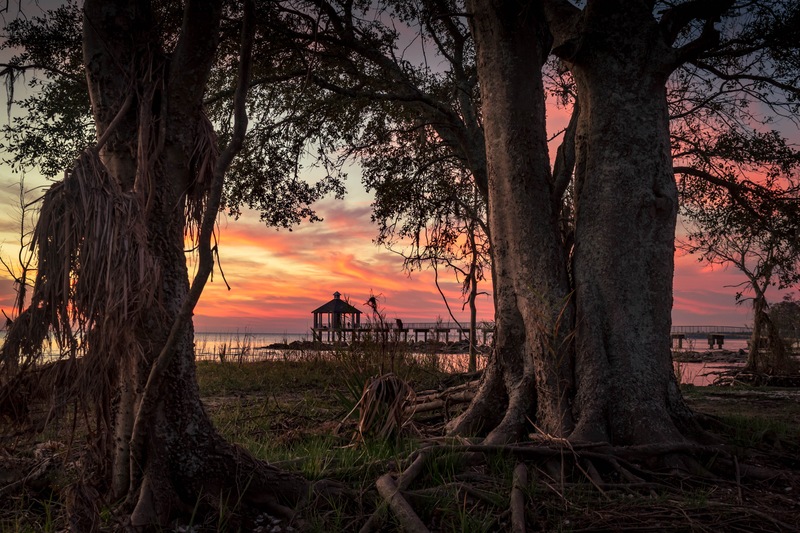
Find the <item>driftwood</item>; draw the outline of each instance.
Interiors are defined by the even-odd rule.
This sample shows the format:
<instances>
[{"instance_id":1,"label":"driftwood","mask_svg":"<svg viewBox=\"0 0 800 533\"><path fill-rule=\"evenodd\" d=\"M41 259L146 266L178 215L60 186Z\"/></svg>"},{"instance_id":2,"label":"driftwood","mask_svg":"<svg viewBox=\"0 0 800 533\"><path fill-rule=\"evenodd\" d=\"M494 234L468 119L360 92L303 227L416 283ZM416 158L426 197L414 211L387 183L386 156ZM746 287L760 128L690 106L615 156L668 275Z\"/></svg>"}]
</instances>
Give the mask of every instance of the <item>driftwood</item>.
<instances>
[{"instance_id":1,"label":"driftwood","mask_svg":"<svg viewBox=\"0 0 800 533\"><path fill-rule=\"evenodd\" d=\"M467 383L449 388L443 391L437 390L422 391L417 394L415 399L406 409L406 416L410 417L414 415L444 409L446 417L449 417L448 410L450 406L468 403L474 398L479 385L479 381L472 381Z\"/></svg>"},{"instance_id":2,"label":"driftwood","mask_svg":"<svg viewBox=\"0 0 800 533\"><path fill-rule=\"evenodd\" d=\"M406 412L408 416L419 413L431 411L448 407L448 406L456 404L467 403L471 401L475 395L474 391L467 390L436 398L422 403L418 403L408 408Z\"/></svg>"},{"instance_id":3,"label":"driftwood","mask_svg":"<svg viewBox=\"0 0 800 533\"><path fill-rule=\"evenodd\" d=\"M396 485L398 491L407 489L413 481L422 471L427 458L424 450L418 454L409 466L398 478ZM360 530L360 533L369 533L377 530L381 528L385 522L386 518L386 513L389 502L385 499L384 503L376 509Z\"/></svg>"}]
</instances>

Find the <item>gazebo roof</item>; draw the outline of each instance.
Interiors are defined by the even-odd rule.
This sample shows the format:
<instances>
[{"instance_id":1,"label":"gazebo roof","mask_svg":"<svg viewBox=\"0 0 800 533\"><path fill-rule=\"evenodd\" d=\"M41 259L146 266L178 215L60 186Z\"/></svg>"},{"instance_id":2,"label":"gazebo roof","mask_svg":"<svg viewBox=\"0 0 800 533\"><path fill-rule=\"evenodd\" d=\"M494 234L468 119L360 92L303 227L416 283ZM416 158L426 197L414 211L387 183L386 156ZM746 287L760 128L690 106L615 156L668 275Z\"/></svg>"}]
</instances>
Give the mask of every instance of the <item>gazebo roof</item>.
<instances>
[{"instance_id":1,"label":"gazebo roof","mask_svg":"<svg viewBox=\"0 0 800 533\"><path fill-rule=\"evenodd\" d=\"M334 292L334 299L313 311L314 314L321 313L346 314L362 314L362 312L353 306L341 299L339 292Z\"/></svg>"}]
</instances>

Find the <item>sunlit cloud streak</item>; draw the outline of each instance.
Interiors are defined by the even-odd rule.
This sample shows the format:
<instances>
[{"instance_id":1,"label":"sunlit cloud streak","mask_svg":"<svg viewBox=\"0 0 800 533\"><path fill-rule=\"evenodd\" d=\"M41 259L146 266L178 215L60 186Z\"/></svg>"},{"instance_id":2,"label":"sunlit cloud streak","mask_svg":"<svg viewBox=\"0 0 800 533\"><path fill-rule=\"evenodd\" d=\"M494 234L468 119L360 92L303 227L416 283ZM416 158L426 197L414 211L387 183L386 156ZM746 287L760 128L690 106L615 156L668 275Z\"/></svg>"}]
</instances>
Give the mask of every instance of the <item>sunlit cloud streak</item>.
<instances>
[{"instance_id":1,"label":"sunlit cloud streak","mask_svg":"<svg viewBox=\"0 0 800 533\"><path fill-rule=\"evenodd\" d=\"M364 304L371 294L376 295L389 320L420 321L451 320L434 284L434 274L430 269L408 274L402 271L402 259L397 255L373 244L377 229L371 222L369 204L326 200L318 206L325 221L313 224L303 224L292 232L264 227L255 213L247 213L239 220L221 219L219 235L221 266L231 290L227 290L219 270L215 270L213 282L208 284L195 313L195 324L199 331L223 331L306 332L311 322L311 311L330 300L335 290L349 297L352 303L366 313L368 309ZM695 257L678 254L676 260L673 323L677 325L742 325L751 322L749 304L735 305L736 285L743 281L742 275L732 268L712 267L698 262ZM458 319L467 321L467 314L461 311L460 286L448 271L440 270L440 283ZM3 219L0 241L5 243L2 252L6 258L16 255L18 225ZM6 272L0 274L0 307L8 311L14 302L13 284ZM483 295L479 301L479 320L492 320L493 312L491 298ZM783 293L771 291L770 301L779 301ZM492 287L486 281L482 289L490 293Z\"/></svg>"}]
</instances>

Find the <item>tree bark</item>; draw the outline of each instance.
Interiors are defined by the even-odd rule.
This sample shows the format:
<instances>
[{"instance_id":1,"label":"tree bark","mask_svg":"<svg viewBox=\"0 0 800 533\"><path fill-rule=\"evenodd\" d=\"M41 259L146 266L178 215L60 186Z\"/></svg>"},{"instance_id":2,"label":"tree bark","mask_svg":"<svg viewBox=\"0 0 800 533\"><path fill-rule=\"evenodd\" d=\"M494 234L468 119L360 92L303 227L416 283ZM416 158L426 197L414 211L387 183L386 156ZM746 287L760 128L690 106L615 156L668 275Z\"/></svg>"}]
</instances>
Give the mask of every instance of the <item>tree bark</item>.
<instances>
[{"instance_id":1,"label":"tree bark","mask_svg":"<svg viewBox=\"0 0 800 533\"><path fill-rule=\"evenodd\" d=\"M479 259L476 248L475 229L474 221L470 226L468 237L471 245L472 255L468 277L469 289L468 297L469 317L469 342L468 365L468 372L473 373L477 371L477 307L476 300L478 293L478 288L477 263Z\"/></svg>"},{"instance_id":2,"label":"tree bark","mask_svg":"<svg viewBox=\"0 0 800 533\"><path fill-rule=\"evenodd\" d=\"M152 40L145 30L152 16L148 2L131 2L119 0L107 3L103 9L92 1L86 2L83 25L83 56L97 138L105 135L108 139L100 151L100 157L109 173L124 191L132 190L137 172L137 148L134 140L138 135L137 109L139 104L138 95L143 94L141 80L137 79L130 67L143 59L145 44ZM130 480L129 461L129 446L137 400L137 390L143 386L143 374L146 358L139 359L132 354L124 352L120 354L119 372L116 385L119 397L113 426L115 447L110 452L111 488L113 496L118 499L126 494ZM131 94L134 100L128 110L114 126L113 131L108 131L120 111L122 104ZM95 335L102 336L105 332L95 331Z\"/></svg>"},{"instance_id":3,"label":"tree bark","mask_svg":"<svg viewBox=\"0 0 800 533\"><path fill-rule=\"evenodd\" d=\"M494 281L493 292L495 312L495 330L493 334L493 345L481 383L475 396L466 411L448 424L448 432L452 434L467 435L485 435L497 427L503 418L509 404L509 386L519 381L523 365L525 336L523 323L509 278L498 274L496 258L492 266L492 276ZM522 427L517 430L521 435Z\"/></svg>"},{"instance_id":4,"label":"tree bark","mask_svg":"<svg viewBox=\"0 0 800 533\"><path fill-rule=\"evenodd\" d=\"M138 409L150 369L165 344L190 290L184 250L186 189L197 182L201 171L195 151L203 125L202 96L214 57L222 3L205 0L189 1L176 47L169 61L163 54L159 35L155 35L149 2L85 1L84 56L98 137L103 136L128 94L135 95L132 108L115 127L101 153L103 163L122 190L140 194L143 230L146 234L147 252L157 265L155 301L128 323L139 346L129 346L128 352L117 354L125 363L119 365L117 388L121 394L115 421L115 441L110 480L115 497L127 496L132 510L131 523L135 526L164 525L181 513L191 513L199 501L206 507L239 503L277 509L297 504L307 493L307 481L276 470L223 440L216 432L202 406L196 381L191 320L180 330L173 356L167 365L162 384L154 410L145 414L144 444L132 463L129 444L133 430L133 413ZM103 331L101 322L93 334L103 337L118 335L118 331Z\"/></svg>"},{"instance_id":5,"label":"tree bark","mask_svg":"<svg viewBox=\"0 0 800 533\"><path fill-rule=\"evenodd\" d=\"M674 241L677 206L677 193L672 170L665 85L675 61L675 52L664 38L646 2L590 2L584 10L550 11L557 53L568 63L574 75L581 107L576 140L576 224L574 262L576 309L576 427L570 438L577 441L607 441L618 445L681 440L685 410L672 370L670 343Z\"/></svg>"},{"instance_id":6,"label":"tree bark","mask_svg":"<svg viewBox=\"0 0 800 533\"><path fill-rule=\"evenodd\" d=\"M767 301L763 290L754 283L753 286L756 292L753 302L753 331L751 335L747 362L744 369L760 374L773 375L790 372L793 366L786 346L777 328L769 315ZM762 348L762 341L765 337L766 332L767 345Z\"/></svg>"}]
</instances>

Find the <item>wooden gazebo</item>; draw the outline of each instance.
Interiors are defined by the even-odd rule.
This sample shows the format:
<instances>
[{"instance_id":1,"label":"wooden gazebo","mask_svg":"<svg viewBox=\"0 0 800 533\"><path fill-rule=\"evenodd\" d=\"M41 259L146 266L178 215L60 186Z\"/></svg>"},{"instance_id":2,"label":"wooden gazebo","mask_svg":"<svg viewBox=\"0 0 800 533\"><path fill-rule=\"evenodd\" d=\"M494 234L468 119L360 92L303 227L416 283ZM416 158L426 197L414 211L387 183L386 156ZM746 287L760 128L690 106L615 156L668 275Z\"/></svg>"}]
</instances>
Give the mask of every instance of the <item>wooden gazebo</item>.
<instances>
[{"instance_id":1,"label":"wooden gazebo","mask_svg":"<svg viewBox=\"0 0 800 533\"><path fill-rule=\"evenodd\" d=\"M324 336L328 342L332 340L346 340L348 332L354 337L354 332L360 329L360 317L362 312L342 299L338 291L333 294L334 299L313 311L313 321L312 334L315 341L322 342Z\"/></svg>"}]
</instances>

